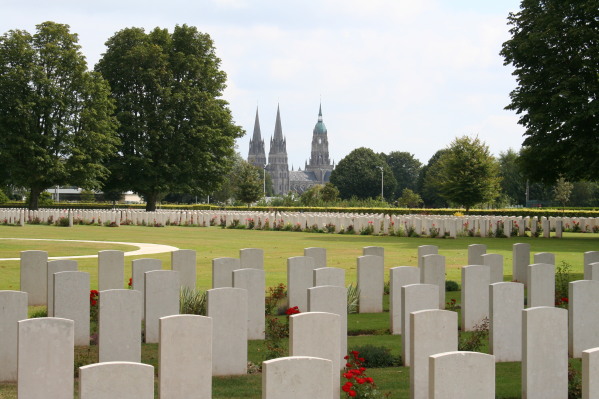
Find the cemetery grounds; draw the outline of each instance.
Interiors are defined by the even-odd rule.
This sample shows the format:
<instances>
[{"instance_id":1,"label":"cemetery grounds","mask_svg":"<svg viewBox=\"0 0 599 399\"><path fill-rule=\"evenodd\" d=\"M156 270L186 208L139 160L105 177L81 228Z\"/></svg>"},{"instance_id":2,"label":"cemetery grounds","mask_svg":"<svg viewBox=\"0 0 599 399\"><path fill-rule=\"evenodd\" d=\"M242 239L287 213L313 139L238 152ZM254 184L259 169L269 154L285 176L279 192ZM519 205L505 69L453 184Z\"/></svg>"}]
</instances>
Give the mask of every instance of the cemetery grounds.
<instances>
[{"instance_id":1,"label":"cemetery grounds","mask_svg":"<svg viewBox=\"0 0 599 399\"><path fill-rule=\"evenodd\" d=\"M556 255L556 267L565 262L571 266L570 280L580 280L583 275L583 252L599 250L599 235L584 233L564 233L563 239L522 237L495 238L460 237L456 239L391 237L383 236L347 235L277 231L223 229L219 227L159 227L121 226L117 228L98 226L76 226L69 228L42 225L0 226L0 238L24 238L131 242L163 244L197 251L197 287L202 290L211 289L211 260L220 257L238 257L240 248L263 248L267 288L286 282L287 257L303 256L303 248L322 247L327 249L327 266L346 269L346 285L356 282L357 257L362 256L362 248L366 246L381 246L385 248L385 279L388 283L388 269L398 266L417 266L417 247L421 245L437 245L440 254L446 256L446 279L460 283L461 267L467 265L467 245L478 243L487 245L487 252L504 255L504 281L511 281L512 257L512 245L519 242L531 244L531 253L550 252ZM392 356L397 358L401 352L401 337L389 335L389 297L385 294L384 303L385 312L378 314L350 314L348 320L348 350L367 345L389 348ZM21 250L46 250L50 256L70 256L95 254L101 250L112 249L130 251L137 248L128 245L69 242L4 240L0 239L0 258L18 258ZM242 376L213 378L213 398L261 398L261 374L255 373ZM368 375L372 377L383 394L390 393L389 398L409 398L409 369L405 367L368 368ZM505 399L521 397L521 371L519 363L496 363L496 397ZM0 290L19 290L19 260L0 261ZM97 362L97 346L75 348L75 368ZM97 258L78 259L78 270L90 273L91 289L97 289ZM248 360L258 367L265 358L265 350L263 341L250 341L248 347ZM158 366L158 344L142 344L142 362L153 365L157 376ZM125 261L126 280L131 274L131 260L138 258L154 258L162 260L163 269L170 269L170 253L127 257ZM16 384L0 384L0 399L16 398ZM447 292L446 301L460 303L460 291ZM467 341L473 333L460 333L460 340ZM484 340L480 351L488 353L488 340ZM580 359L570 361L574 368L580 369ZM30 314L40 309L30 308Z\"/></svg>"}]
</instances>

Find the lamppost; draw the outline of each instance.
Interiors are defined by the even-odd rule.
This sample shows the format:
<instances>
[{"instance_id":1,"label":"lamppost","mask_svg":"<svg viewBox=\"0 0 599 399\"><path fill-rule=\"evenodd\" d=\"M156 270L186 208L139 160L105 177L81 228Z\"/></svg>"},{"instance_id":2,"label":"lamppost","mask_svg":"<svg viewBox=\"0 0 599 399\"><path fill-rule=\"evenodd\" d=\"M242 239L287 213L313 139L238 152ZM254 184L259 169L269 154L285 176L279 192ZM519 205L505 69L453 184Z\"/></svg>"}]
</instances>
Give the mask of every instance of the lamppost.
<instances>
[{"instance_id":1,"label":"lamppost","mask_svg":"<svg viewBox=\"0 0 599 399\"><path fill-rule=\"evenodd\" d=\"M384 190L383 192L384 183L384 179L383 168L382 166L378 166L381 172L381 200L384 200L384 194L383 196Z\"/></svg>"},{"instance_id":2,"label":"lamppost","mask_svg":"<svg viewBox=\"0 0 599 399\"><path fill-rule=\"evenodd\" d=\"M265 198L266 196L266 180L265 178L267 165L264 165L263 168L263 194Z\"/></svg>"}]
</instances>

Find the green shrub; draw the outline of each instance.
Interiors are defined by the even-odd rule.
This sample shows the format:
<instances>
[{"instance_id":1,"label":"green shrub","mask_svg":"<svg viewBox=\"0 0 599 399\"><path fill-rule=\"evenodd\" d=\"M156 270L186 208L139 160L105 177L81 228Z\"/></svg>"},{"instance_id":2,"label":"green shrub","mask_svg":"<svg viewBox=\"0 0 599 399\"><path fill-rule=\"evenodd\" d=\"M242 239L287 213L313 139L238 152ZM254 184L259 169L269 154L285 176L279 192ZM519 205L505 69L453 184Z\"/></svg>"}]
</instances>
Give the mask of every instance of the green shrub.
<instances>
[{"instance_id":1,"label":"green shrub","mask_svg":"<svg viewBox=\"0 0 599 399\"><path fill-rule=\"evenodd\" d=\"M359 294L360 292L358 287L353 285L353 282L347 289L347 310L348 314L357 313L358 313L359 301Z\"/></svg>"},{"instance_id":2,"label":"green shrub","mask_svg":"<svg viewBox=\"0 0 599 399\"><path fill-rule=\"evenodd\" d=\"M206 292L204 291L188 288L190 287L183 287L180 292L180 314L206 315Z\"/></svg>"},{"instance_id":3,"label":"green shrub","mask_svg":"<svg viewBox=\"0 0 599 399\"><path fill-rule=\"evenodd\" d=\"M476 325L473 332L469 333L462 333L459 340L458 345L458 351L469 351L480 352L484 345L488 341L489 331L489 319L485 318L481 323Z\"/></svg>"},{"instance_id":4,"label":"green shrub","mask_svg":"<svg viewBox=\"0 0 599 399\"><path fill-rule=\"evenodd\" d=\"M353 350L359 352L360 357L364 359L364 367L369 368L378 368L400 366L402 363L401 355L393 356L390 349L382 346L365 345L363 346L353 348Z\"/></svg>"},{"instance_id":5,"label":"green shrub","mask_svg":"<svg viewBox=\"0 0 599 399\"><path fill-rule=\"evenodd\" d=\"M31 313L29 317L32 318L39 318L46 317L48 316L47 309L46 307L41 307L43 308L34 309Z\"/></svg>"},{"instance_id":6,"label":"green shrub","mask_svg":"<svg viewBox=\"0 0 599 399\"><path fill-rule=\"evenodd\" d=\"M446 280L445 286L445 290L448 292L455 291L459 291L460 289L459 285L457 282L450 280Z\"/></svg>"}]
</instances>

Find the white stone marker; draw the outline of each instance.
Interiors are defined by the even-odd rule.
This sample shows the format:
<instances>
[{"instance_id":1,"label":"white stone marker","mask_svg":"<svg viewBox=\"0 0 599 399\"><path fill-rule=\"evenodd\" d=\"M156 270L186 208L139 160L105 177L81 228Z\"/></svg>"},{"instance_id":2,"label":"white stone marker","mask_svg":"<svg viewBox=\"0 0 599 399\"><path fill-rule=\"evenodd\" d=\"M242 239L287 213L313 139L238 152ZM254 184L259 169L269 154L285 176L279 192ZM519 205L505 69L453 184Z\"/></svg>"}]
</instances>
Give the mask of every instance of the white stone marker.
<instances>
[{"instance_id":1,"label":"white stone marker","mask_svg":"<svg viewBox=\"0 0 599 399\"><path fill-rule=\"evenodd\" d=\"M481 256L484 265L489 266L490 270L490 283L492 284L494 283L503 282L504 278L503 271L503 266L504 260L503 255L497 254L485 254Z\"/></svg>"},{"instance_id":2,"label":"white stone marker","mask_svg":"<svg viewBox=\"0 0 599 399\"><path fill-rule=\"evenodd\" d=\"M458 316L457 312L441 310L424 310L411 313L410 344L410 357L411 361L410 374L410 399L429 399L429 356L439 353L445 352L456 351L458 346Z\"/></svg>"},{"instance_id":3,"label":"white stone marker","mask_svg":"<svg viewBox=\"0 0 599 399\"><path fill-rule=\"evenodd\" d=\"M325 267L321 268L317 268L313 270L313 286L329 285L345 287L345 269L338 268L332 267Z\"/></svg>"},{"instance_id":4,"label":"white stone marker","mask_svg":"<svg viewBox=\"0 0 599 399\"><path fill-rule=\"evenodd\" d=\"M586 251L583 256L584 268L584 280L599 280L599 274L593 276L591 264L595 263L599 263L599 251Z\"/></svg>"},{"instance_id":5,"label":"white stone marker","mask_svg":"<svg viewBox=\"0 0 599 399\"><path fill-rule=\"evenodd\" d=\"M132 284L131 289L139 291L142 295L142 305L141 310L142 318L144 317L145 301L145 278L144 274L149 271L158 270L162 270L162 261L158 259L143 258L141 259L137 259L132 261ZM122 358L117 360L123 360Z\"/></svg>"},{"instance_id":6,"label":"white stone marker","mask_svg":"<svg viewBox=\"0 0 599 399\"><path fill-rule=\"evenodd\" d=\"M520 283L504 282L491 284L489 287L489 312L490 316L489 331L489 352L494 355L497 362L519 362L522 358L522 311L524 308L524 285Z\"/></svg>"},{"instance_id":7,"label":"white stone marker","mask_svg":"<svg viewBox=\"0 0 599 399\"><path fill-rule=\"evenodd\" d=\"M0 382L17 382L17 355L18 321L27 319L28 315L28 306L27 293L20 291L0 291Z\"/></svg>"},{"instance_id":8,"label":"white stone marker","mask_svg":"<svg viewBox=\"0 0 599 399\"><path fill-rule=\"evenodd\" d=\"M171 252L171 269L174 271L179 272L181 287L186 287L190 289L196 289L196 250L182 249Z\"/></svg>"},{"instance_id":9,"label":"white stone marker","mask_svg":"<svg viewBox=\"0 0 599 399\"><path fill-rule=\"evenodd\" d=\"M212 357L212 376L238 375L247 374L247 314L248 310L247 291L239 288L218 288L207 291L207 316L212 318L213 324Z\"/></svg>"},{"instance_id":10,"label":"white stone marker","mask_svg":"<svg viewBox=\"0 0 599 399\"><path fill-rule=\"evenodd\" d=\"M48 261L47 268L47 313L48 317L54 317L54 278L53 276L55 273L67 271L77 271L77 261L73 260L54 260Z\"/></svg>"},{"instance_id":11,"label":"white stone marker","mask_svg":"<svg viewBox=\"0 0 599 399\"><path fill-rule=\"evenodd\" d=\"M390 281L390 299L389 303L390 325L391 334L396 335L401 334L402 328L402 314L401 287L407 285L416 284L420 284L420 271L417 267L405 266L400 266L389 269Z\"/></svg>"},{"instance_id":12,"label":"white stone marker","mask_svg":"<svg viewBox=\"0 0 599 399\"><path fill-rule=\"evenodd\" d=\"M401 334L402 344L402 358L404 362L404 366L411 366L410 353L410 329L411 324L410 313L421 310L438 309L438 289L436 285L430 284L413 284L401 287L402 297L402 317L403 317Z\"/></svg>"},{"instance_id":13,"label":"white stone marker","mask_svg":"<svg viewBox=\"0 0 599 399\"><path fill-rule=\"evenodd\" d=\"M28 293L28 302L29 306L34 306L47 305L47 269L48 255L46 251L32 251L22 251L20 254L20 291Z\"/></svg>"},{"instance_id":14,"label":"white stone marker","mask_svg":"<svg viewBox=\"0 0 599 399\"><path fill-rule=\"evenodd\" d=\"M429 384L430 399L495 399L495 363L494 356L477 352L467 352L455 351L432 355L429 359Z\"/></svg>"},{"instance_id":15,"label":"white stone marker","mask_svg":"<svg viewBox=\"0 0 599 399\"><path fill-rule=\"evenodd\" d=\"M74 375L73 371L74 359L74 321L58 318L36 318L18 321L18 380L17 385L18 397L23 399L34 398L56 398L73 399Z\"/></svg>"},{"instance_id":16,"label":"white stone marker","mask_svg":"<svg viewBox=\"0 0 599 399\"><path fill-rule=\"evenodd\" d=\"M582 399L594 399L599 397L599 379L596 378L599 374L599 348L595 348L591 349L585 350L582 353Z\"/></svg>"},{"instance_id":17,"label":"white stone marker","mask_svg":"<svg viewBox=\"0 0 599 399\"><path fill-rule=\"evenodd\" d=\"M383 309L384 281L384 258L374 255L366 255L357 258L357 277L359 292L359 313L381 313Z\"/></svg>"},{"instance_id":18,"label":"white stone marker","mask_svg":"<svg viewBox=\"0 0 599 399\"><path fill-rule=\"evenodd\" d=\"M437 255L438 253L438 246L430 245L420 245L422 246L418 246L418 255L417 253L418 261L418 265L419 269L422 268L423 264L423 256L428 255Z\"/></svg>"},{"instance_id":19,"label":"white stone marker","mask_svg":"<svg viewBox=\"0 0 599 399\"><path fill-rule=\"evenodd\" d=\"M327 257L326 248L314 247L304 248L304 256L308 256L314 258L314 269L321 268L327 268Z\"/></svg>"},{"instance_id":20,"label":"white stone marker","mask_svg":"<svg viewBox=\"0 0 599 399\"><path fill-rule=\"evenodd\" d=\"M74 342L76 346L89 346L90 338L90 273L74 271L66 271L54 273L53 285L54 289L54 316L60 318L69 319L74 321Z\"/></svg>"},{"instance_id":21,"label":"white stone marker","mask_svg":"<svg viewBox=\"0 0 599 399\"><path fill-rule=\"evenodd\" d=\"M79 386L79 399L154 399L154 367L146 364L130 362L106 362L88 365L79 368L80 381Z\"/></svg>"},{"instance_id":22,"label":"white stone marker","mask_svg":"<svg viewBox=\"0 0 599 399\"><path fill-rule=\"evenodd\" d=\"M249 268L245 269L241 269L233 271L233 287L247 290L248 300L248 339L253 340L261 340L265 339L265 271L260 269Z\"/></svg>"},{"instance_id":23,"label":"white stone marker","mask_svg":"<svg viewBox=\"0 0 599 399\"><path fill-rule=\"evenodd\" d=\"M112 289L122 289L124 285L124 252L117 250L104 250L98 252L98 290L101 291Z\"/></svg>"},{"instance_id":24,"label":"white stone marker","mask_svg":"<svg viewBox=\"0 0 599 399\"><path fill-rule=\"evenodd\" d=\"M552 307L536 307L523 310L522 316L523 330L522 374L522 397L529 399L562 399L567 398L568 390L568 381L567 377L568 365L567 343L568 339L568 310Z\"/></svg>"},{"instance_id":25,"label":"white stone marker","mask_svg":"<svg viewBox=\"0 0 599 399\"><path fill-rule=\"evenodd\" d=\"M461 293L461 304L462 308L461 327L462 331L473 331L482 324L484 319L489 317L489 299L490 267L482 265L462 266L461 273L462 288Z\"/></svg>"},{"instance_id":26,"label":"white stone marker","mask_svg":"<svg viewBox=\"0 0 599 399\"><path fill-rule=\"evenodd\" d=\"M580 280L569 283L568 305L569 327L569 356L573 358L580 358L584 350L599 347L599 281L593 280Z\"/></svg>"},{"instance_id":27,"label":"white stone marker","mask_svg":"<svg viewBox=\"0 0 599 399\"><path fill-rule=\"evenodd\" d=\"M298 306L300 312L305 312L308 307L307 300L307 289L313 287L313 280L314 260L312 257L302 256L292 257L287 259L287 271L288 293L288 307Z\"/></svg>"},{"instance_id":28,"label":"white stone marker","mask_svg":"<svg viewBox=\"0 0 599 399\"><path fill-rule=\"evenodd\" d=\"M363 255L373 255L380 256L384 258L384 247L378 246L365 246L367 247L363 247Z\"/></svg>"},{"instance_id":29,"label":"white stone marker","mask_svg":"<svg viewBox=\"0 0 599 399\"><path fill-rule=\"evenodd\" d=\"M176 315L160 318L159 367L159 397L163 399L198 398L212 398L212 318L195 315Z\"/></svg>"},{"instance_id":30,"label":"white stone marker","mask_svg":"<svg viewBox=\"0 0 599 399\"><path fill-rule=\"evenodd\" d=\"M585 280L599 280L599 262L594 262L596 263L591 263L587 265L585 265L585 273L584 271Z\"/></svg>"},{"instance_id":31,"label":"white stone marker","mask_svg":"<svg viewBox=\"0 0 599 399\"><path fill-rule=\"evenodd\" d=\"M145 272L145 306L144 310L145 318L145 343L159 343L159 318L179 314L180 294L180 281L179 272L166 270L157 270Z\"/></svg>"},{"instance_id":32,"label":"white stone marker","mask_svg":"<svg viewBox=\"0 0 599 399\"><path fill-rule=\"evenodd\" d=\"M334 398L334 391L332 382L333 374L338 372L333 370L333 363L328 359L300 356L295 357L283 357L263 362L262 383L262 399L300 399L311 398L325 399Z\"/></svg>"},{"instance_id":33,"label":"white stone marker","mask_svg":"<svg viewBox=\"0 0 599 399\"><path fill-rule=\"evenodd\" d=\"M347 353L347 290L345 287L333 286L319 286L308 289L308 312L326 312L336 314L340 316L340 334L339 338L340 348L340 358L341 370L344 366L343 358Z\"/></svg>"},{"instance_id":34,"label":"white stone marker","mask_svg":"<svg viewBox=\"0 0 599 399\"><path fill-rule=\"evenodd\" d=\"M141 343L142 301L142 292L135 290L119 289L113 290L99 291L99 326L98 330L99 342L99 362L123 361L128 362L141 362Z\"/></svg>"},{"instance_id":35,"label":"white stone marker","mask_svg":"<svg viewBox=\"0 0 599 399\"><path fill-rule=\"evenodd\" d=\"M330 360L333 364L333 370L339 370L342 364L341 360L340 343L338 338L340 333L340 316L332 313L318 312L307 312L290 316L289 350L290 356L309 356L318 357ZM333 373L332 382L335 398L339 397L340 393L340 373Z\"/></svg>"},{"instance_id":36,"label":"white stone marker","mask_svg":"<svg viewBox=\"0 0 599 399\"><path fill-rule=\"evenodd\" d=\"M240 259L236 258L228 257L220 257L212 260L212 288L220 288L233 287L233 271L243 268L241 266Z\"/></svg>"},{"instance_id":37,"label":"white stone marker","mask_svg":"<svg viewBox=\"0 0 599 399\"><path fill-rule=\"evenodd\" d=\"M243 249L240 249L239 253L240 261L240 268L252 268L264 270L264 253L263 249L255 248L247 248Z\"/></svg>"},{"instance_id":38,"label":"white stone marker","mask_svg":"<svg viewBox=\"0 0 599 399\"><path fill-rule=\"evenodd\" d=\"M548 307L555 306L555 266L550 264L533 264L528 266L527 286L528 302L527 300L528 307L550 306Z\"/></svg>"},{"instance_id":39,"label":"white stone marker","mask_svg":"<svg viewBox=\"0 0 599 399\"><path fill-rule=\"evenodd\" d=\"M468 246L468 265L484 265L482 256L486 254L487 248L486 244L472 244Z\"/></svg>"},{"instance_id":40,"label":"white stone marker","mask_svg":"<svg viewBox=\"0 0 599 399\"><path fill-rule=\"evenodd\" d=\"M424 284L435 284L438 288L439 293L438 297L439 303L438 309L445 309L445 256L432 254L433 255L426 255L422 257L422 265L420 269L420 281Z\"/></svg>"},{"instance_id":41,"label":"white stone marker","mask_svg":"<svg viewBox=\"0 0 599 399\"><path fill-rule=\"evenodd\" d=\"M537 253L533 255L533 263L536 264L541 263L555 265L555 254L547 252L543 252L541 253Z\"/></svg>"},{"instance_id":42,"label":"white stone marker","mask_svg":"<svg viewBox=\"0 0 599 399\"><path fill-rule=\"evenodd\" d=\"M527 268L530 263L530 244L524 243L517 243L513 245L513 265L512 278L514 281L523 283L527 286Z\"/></svg>"}]
</instances>

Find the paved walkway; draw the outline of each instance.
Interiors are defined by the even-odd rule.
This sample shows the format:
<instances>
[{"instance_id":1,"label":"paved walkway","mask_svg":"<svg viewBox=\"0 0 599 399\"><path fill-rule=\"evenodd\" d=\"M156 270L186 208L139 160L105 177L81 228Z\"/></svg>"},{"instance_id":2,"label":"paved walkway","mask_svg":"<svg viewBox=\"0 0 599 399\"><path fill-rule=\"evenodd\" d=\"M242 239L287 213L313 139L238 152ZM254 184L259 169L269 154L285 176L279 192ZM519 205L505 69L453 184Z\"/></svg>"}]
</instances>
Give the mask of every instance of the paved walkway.
<instances>
[{"instance_id":1,"label":"paved walkway","mask_svg":"<svg viewBox=\"0 0 599 399\"><path fill-rule=\"evenodd\" d=\"M115 244L128 245L138 247L138 249L133 251L125 252L125 256L147 255L171 252L180 249L173 246L157 244L147 243L120 242L106 241L76 240L50 239L15 238L0 238L0 240L11 240L34 241L45 241L68 242L98 243L107 244ZM93 255L68 256L56 257L50 257L47 259L74 259L93 258L97 258L97 254ZM20 258L0 258L0 261L15 260L20 260Z\"/></svg>"}]
</instances>

